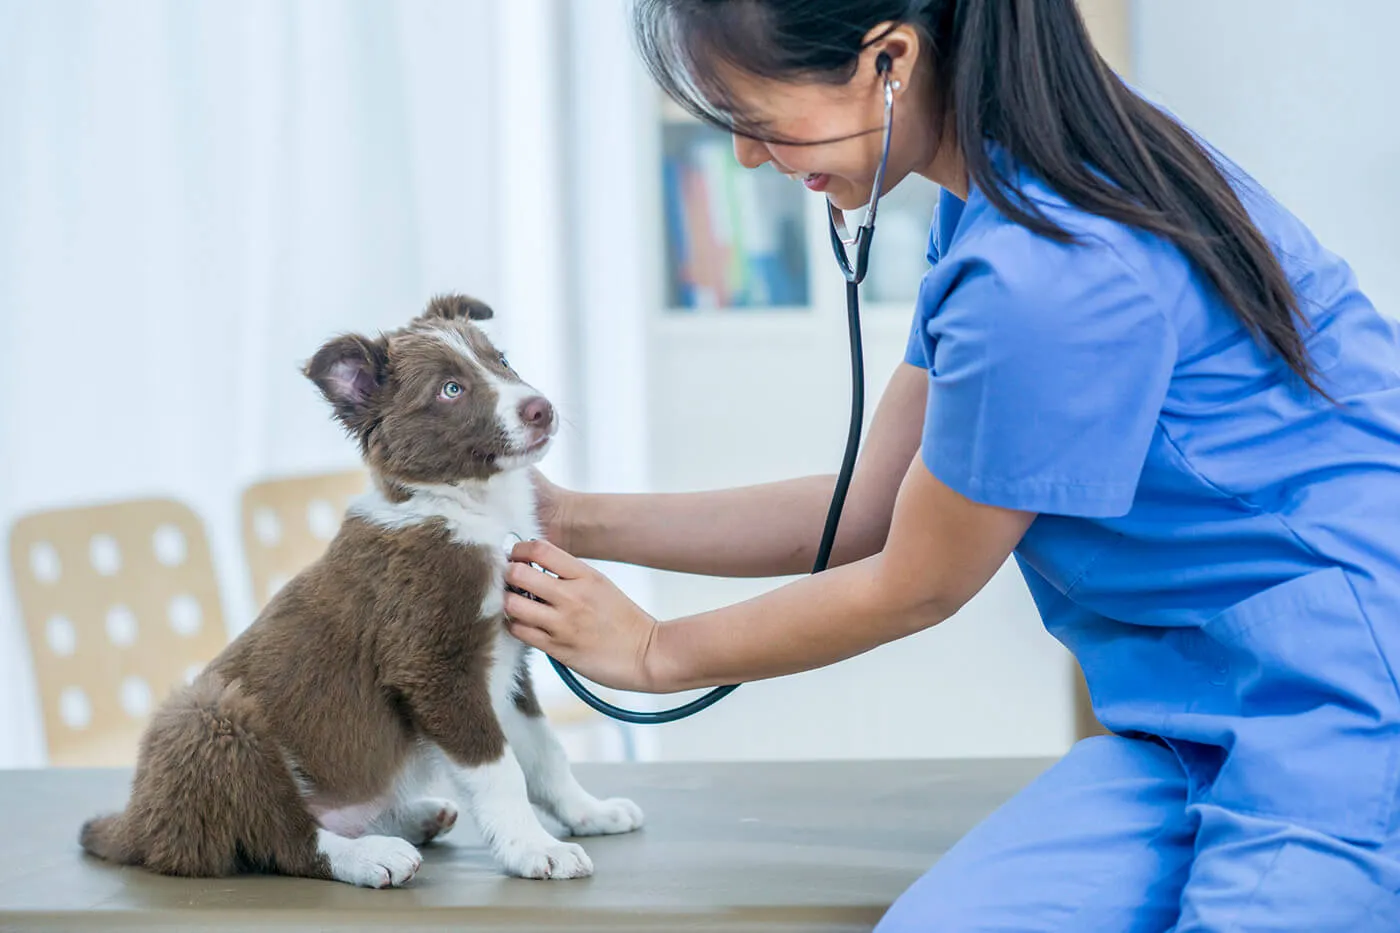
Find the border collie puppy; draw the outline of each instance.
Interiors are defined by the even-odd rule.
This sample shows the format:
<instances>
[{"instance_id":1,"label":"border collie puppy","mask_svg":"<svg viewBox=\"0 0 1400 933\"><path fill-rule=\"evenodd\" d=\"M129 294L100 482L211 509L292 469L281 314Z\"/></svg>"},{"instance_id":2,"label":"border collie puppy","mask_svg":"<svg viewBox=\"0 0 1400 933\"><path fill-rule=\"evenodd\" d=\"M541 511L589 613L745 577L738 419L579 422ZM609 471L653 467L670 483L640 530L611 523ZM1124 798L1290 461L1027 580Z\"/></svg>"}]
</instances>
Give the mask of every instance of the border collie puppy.
<instances>
[{"instance_id":1,"label":"border collie puppy","mask_svg":"<svg viewBox=\"0 0 1400 933\"><path fill-rule=\"evenodd\" d=\"M401 886L422 864L417 847L452 829L459 811L452 801L422 796L425 783L446 772L504 872L533 879L588 877L594 869L584 849L547 833L531 805L537 804L576 836L628 832L642 825L642 812L628 799L598 800L580 787L533 694L523 645L503 625L505 542L538 534L529 468L545 454L557 427L552 404L521 380L477 325L493 312L479 301L456 295L437 298L408 326L376 338L342 335L323 346L304 369L354 439L373 478L372 491L352 506L326 553L283 588L254 622L188 686L177 691L157 710L141 742L130 801L124 813L88 820L80 844L93 855L169 875L208 877L255 871L334 880L372 887Z\"/></svg>"}]
</instances>

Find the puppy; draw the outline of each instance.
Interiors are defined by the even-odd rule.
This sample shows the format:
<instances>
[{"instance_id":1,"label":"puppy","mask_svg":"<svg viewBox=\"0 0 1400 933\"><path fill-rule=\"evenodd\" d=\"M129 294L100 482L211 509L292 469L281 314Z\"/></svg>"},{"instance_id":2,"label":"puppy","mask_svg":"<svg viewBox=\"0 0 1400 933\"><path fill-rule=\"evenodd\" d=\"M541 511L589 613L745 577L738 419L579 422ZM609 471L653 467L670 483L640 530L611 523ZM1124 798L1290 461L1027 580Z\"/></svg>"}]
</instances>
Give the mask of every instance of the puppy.
<instances>
[{"instance_id":1,"label":"puppy","mask_svg":"<svg viewBox=\"0 0 1400 933\"><path fill-rule=\"evenodd\" d=\"M557 427L551 403L524 383L476 324L493 316L490 307L463 296L446 296L400 330L379 337L343 336L324 345L304 369L354 439L373 478L373 490L352 506L325 555L286 585L253 623L186 688L178 690L158 709L141 741L131 797L124 813L89 820L81 829L81 846L98 857L171 875L207 877L254 871L334 880L371 887L401 886L419 870L421 845L452 829L458 813L453 802L421 796L424 783L445 770L505 873L542 880L590 876L594 866L582 847L553 838L538 821L532 801L577 835L623 833L642 825L640 808L625 799L598 801L578 784L536 701L526 667L526 649L502 625L506 539L537 534L529 467L545 454Z\"/></svg>"}]
</instances>

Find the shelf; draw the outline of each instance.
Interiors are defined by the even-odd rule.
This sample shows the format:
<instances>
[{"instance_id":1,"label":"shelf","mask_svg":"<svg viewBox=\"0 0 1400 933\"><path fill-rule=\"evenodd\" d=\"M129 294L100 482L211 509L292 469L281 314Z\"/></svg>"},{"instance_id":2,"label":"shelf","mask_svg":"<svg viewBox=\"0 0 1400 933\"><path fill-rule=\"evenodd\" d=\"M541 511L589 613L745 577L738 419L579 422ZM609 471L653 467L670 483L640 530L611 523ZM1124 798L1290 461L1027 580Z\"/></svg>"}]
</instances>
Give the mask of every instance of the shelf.
<instances>
[{"instance_id":1,"label":"shelf","mask_svg":"<svg viewBox=\"0 0 1400 933\"><path fill-rule=\"evenodd\" d=\"M709 308L677 307L673 306L664 308L663 313L668 320L722 319L726 320L767 318L772 319L787 319L795 316L810 315L814 309L807 305L771 305L758 307L721 307Z\"/></svg>"},{"instance_id":2,"label":"shelf","mask_svg":"<svg viewBox=\"0 0 1400 933\"><path fill-rule=\"evenodd\" d=\"M712 337L721 339L725 342L774 339L785 340L797 335L844 332L844 325L827 314L817 314L813 308L801 306L727 310L681 310L653 315L651 333L665 340L702 341Z\"/></svg>"}]
</instances>

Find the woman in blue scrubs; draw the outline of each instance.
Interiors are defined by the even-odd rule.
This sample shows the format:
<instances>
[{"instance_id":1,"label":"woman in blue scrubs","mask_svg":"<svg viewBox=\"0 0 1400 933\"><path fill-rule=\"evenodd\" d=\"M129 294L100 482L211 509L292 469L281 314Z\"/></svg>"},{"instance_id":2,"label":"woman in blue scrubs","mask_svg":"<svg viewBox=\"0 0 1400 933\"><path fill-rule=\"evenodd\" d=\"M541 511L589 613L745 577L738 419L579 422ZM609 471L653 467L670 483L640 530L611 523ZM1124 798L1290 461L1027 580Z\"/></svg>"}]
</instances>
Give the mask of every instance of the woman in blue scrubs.
<instances>
[{"instance_id":1,"label":"woman in blue scrubs","mask_svg":"<svg viewBox=\"0 0 1400 933\"><path fill-rule=\"evenodd\" d=\"M1050 632L1081 662L1098 717L1115 735L1087 740L961 842L891 908L882 930L1400 931L1400 330L1371 305L1348 267L1243 172L1124 86L1095 53L1072 0L641 0L636 10L640 48L664 88L699 115L734 132L736 157L749 168L770 162L849 211L867 202L879 157L884 55L898 90L887 187L916 172L943 187L906 358L882 399L856 476L832 569L735 606L658 624L578 557L625 561L693 573L761 576L801 572L812 560L832 477L692 495L582 496L539 481L550 541L521 545L515 556L558 573L558 580L516 562L507 580L544 600L506 597L513 632L593 679L618 688L665 692L778 676L836 662L948 619L1014 554Z\"/></svg>"}]
</instances>

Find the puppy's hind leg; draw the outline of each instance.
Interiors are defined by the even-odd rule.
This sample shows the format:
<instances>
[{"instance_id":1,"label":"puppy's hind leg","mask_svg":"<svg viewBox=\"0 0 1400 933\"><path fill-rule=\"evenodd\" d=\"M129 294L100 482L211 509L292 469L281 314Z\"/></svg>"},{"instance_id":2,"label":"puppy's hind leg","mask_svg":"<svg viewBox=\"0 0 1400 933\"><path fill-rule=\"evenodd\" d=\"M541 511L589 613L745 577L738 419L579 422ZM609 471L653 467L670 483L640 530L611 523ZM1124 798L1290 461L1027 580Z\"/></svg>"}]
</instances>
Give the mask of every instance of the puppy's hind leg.
<instances>
[{"instance_id":1,"label":"puppy's hind leg","mask_svg":"<svg viewBox=\"0 0 1400 933\"><path fill-rule=\"evenodd\" d=\"M256 700L243 692L239 684L207 676L173 697L157 714L143 744L131 803L122 821L129 827L140 827L131 841L147 868L164 874L211 877L240 873L272 873L344 881L372 886L403 883L418 869L418 852L402 840L371 837L350 841L321 830L307 808L295 778Z\"/></svg>"},{"instance_id":2,"label":"puppy's hind leg","mask_svg":"<svg viewBox=\"0 0 1400 933\"><path fill-rule=\"evenodd\" d=\"M315 852L315 822L305 810L295 784L256 701L244 693L239 684L207 674L171 696L158 710L141 741L131 800L119 823L125 828L123 847L130 859L158 873L191 877L218 877L244 872L271 872L328 877ZM104 822L92 824L88 833L101 842Z\"/></svg>"},{"instance_id":3,"label":"puppy's hind leg","mask_svg":"<svg viewBox=\"0 0 1400 933\"><path fill-rule=\"evenodd\" d=\"M427 795L437 777L450 766L438 749L424 747L417 751L396 782L393 802L369 824L367 832L399 837L415 845L424 845L451 831L455 825L459 814L457 804L450 800Z\"/></svg>"},{"instance_id":4,"label":"puppy's hind leg","mask_svg":"<svg viewBox=\"0 0 1400 933\"><path fill-rule=\"evenodd\" d=\"M429 797L420 797L410 800L396 803L385 811L371 823L370 831L400 838L416 846L425 845L446 834L454 828L460 812L454 802L443 798Z\"/></svg>"}]
</instances>

